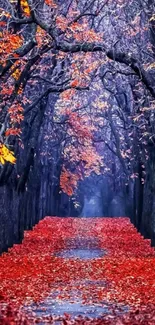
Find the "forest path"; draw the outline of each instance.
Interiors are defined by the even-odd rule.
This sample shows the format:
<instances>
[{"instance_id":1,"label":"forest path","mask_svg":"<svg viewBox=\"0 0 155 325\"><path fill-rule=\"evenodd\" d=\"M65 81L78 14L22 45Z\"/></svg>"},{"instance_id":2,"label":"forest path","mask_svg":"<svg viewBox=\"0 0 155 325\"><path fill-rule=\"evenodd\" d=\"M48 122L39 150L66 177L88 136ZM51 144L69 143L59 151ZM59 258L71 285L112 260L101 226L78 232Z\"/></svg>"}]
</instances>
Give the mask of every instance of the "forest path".
<instances>
[{"instance_id":1,"label":"forest path","mask_svg":"<svg viewBox=\"0 0 155 325\"><path fill-rule=\"evenodd\" d=\"M144 240L127 218L67 218L47 217L36 225L32 231L26 231L22 244L16 245L0 257L0 285L1 313L0 324L45 324L62 324L66 325L73 324L145 324L155 324L155 253L148 240ZM4 319L9 317L10 323L5 323ZM17 314L14 311L19 310ZM18 322L16 319L18 314Z\"/></svg>"}]
</instances>

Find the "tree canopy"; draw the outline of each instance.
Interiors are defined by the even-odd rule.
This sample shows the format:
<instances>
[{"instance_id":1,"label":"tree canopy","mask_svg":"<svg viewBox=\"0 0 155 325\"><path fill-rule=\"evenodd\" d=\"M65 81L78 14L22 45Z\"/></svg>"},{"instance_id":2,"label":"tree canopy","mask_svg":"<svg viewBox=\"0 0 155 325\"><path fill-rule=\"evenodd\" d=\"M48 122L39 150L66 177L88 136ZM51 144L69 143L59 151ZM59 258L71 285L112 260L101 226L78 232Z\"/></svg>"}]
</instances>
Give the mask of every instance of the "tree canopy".
<instances>
[{"instance_id":1,"label":"tree canopy","mask_svg":"<svg viewBox=\"0 0 155 325\"><path fill-rule=\"evenodd\" d=\"M20 160L21 150L24 150L23 140L24 124L31 130L36 127L34 123L40 111L40 103L44 106L49 101L54 100L54 106L48 112L52 127L51 131L46 135L46 141L52 143L52 147L61 146L62 166L60 180L61 189L69 195L73 194L78 182L93 172L97 174L111 173L115 156L119 164L116 168L120 178L127 184L139 175L139 163L141 167L141 184L145 182L145 169L149 154L149 146L154 144L154 110L155 98L154 75L155 63L154 59L155 51L155 17L153 0L144 1L134 0L99 0L90 1L82 0L69 0L63 1L55 0L2 0L0 10L0 34L1 38L0 51L1 56L0 63L1 92L0 115L0 161L2 171L8 163L16 164ZM41 155L48 154L46 148Z\"/></svg>"}]
</instances>

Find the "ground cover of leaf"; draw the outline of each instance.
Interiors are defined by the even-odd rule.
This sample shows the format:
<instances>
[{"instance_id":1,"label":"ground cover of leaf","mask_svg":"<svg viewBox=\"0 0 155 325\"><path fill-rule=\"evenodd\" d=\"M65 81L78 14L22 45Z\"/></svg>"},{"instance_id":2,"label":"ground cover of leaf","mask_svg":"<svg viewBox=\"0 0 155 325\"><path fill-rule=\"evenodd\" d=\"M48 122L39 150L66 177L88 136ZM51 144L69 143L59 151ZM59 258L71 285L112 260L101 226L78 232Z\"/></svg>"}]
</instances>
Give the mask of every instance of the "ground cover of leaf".
<instances>
[{"instance_id":1,"label":"ground cover of leaf","mask_svg":"<svg viewBox=\"0 0 155 325\"><path fill-rule=\"evenodd\" d=\"M0 324L10 325L17 324L23 324L27 325L41 322L41 317L37 317L34 312L26 315L23 306L37 304L44 301L49 294L59 288L56 299L61 301L71 299L71 294L74 290L78 295L80 294L83 304L88 305L93 304L100 305L109 304L109 313L97 318L93 319L89 317L83 318L80 315L74 319L67 313L60 316L48 315L42 319L43 324L115 324L119 325L124 324L155 324L155 251L150 245L150 241L143 238L137 231L127 218L69 218L47 217L35 226L32 231L25 231L25 235L22 244L15 245L0 257ZM77 240L85 242L90 250L96 242L100 249L104 250L107 253L101 257L88 260L84 260L77 258L63 258L56 253L66 249L72 249L76 246ZM116 312L123 306L127 306L127 310L122 313ZM101 281L105 281L106 286L100 286Z\"/></svg>"}]
</instances>

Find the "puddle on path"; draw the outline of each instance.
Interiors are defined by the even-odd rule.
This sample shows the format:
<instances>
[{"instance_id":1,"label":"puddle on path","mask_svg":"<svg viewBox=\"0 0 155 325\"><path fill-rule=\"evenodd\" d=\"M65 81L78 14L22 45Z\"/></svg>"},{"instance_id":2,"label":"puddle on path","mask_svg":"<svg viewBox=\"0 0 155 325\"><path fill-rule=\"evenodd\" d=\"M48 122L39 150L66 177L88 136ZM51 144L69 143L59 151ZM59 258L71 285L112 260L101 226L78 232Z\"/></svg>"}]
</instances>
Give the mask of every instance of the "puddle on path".
<instances>
[{"instance_id":1,"label":"puddle on path","mask_svg":"<svg viewBox=\"0 0 155 325\"><path fill-rule=\"evenodd\" d=\"M39 325L43 325L47 324L46 319L50 316L51 316L55 319L59 319L60 320L55 320L54 324L60 325L65 323L61 321L61 316L63 320L64 315L70 315L70 319L73 320L77 317L83 317L83 319L87 318L88 319L102 319L107 315L111 315L113 314L112 309L112 305L105 302L103 302L96 304L95 303L89 304L83 304L82 300L75 299L74 301L66 300L53 299L49 297L44 301L45 302L39 304L39 306L35 305L35 304L30 306L26 308L26 311L31 314L33 311L33 316L35 313L35 319L37 319L37 324ZM115 309L115 315L118 315L123 314L129 310L126 306L121 306L117 305Z\"/></svg>"},{"instance_id":2,"label":"puddle on path","mask_svg":"<svg viewBox=\"0 0 155 325\"><path fill-rule=\"evenodd\" d=\"M49 299L47 304L47 301L41 304L37 307L32 307L31 305L31 310L35 311L35 313L37 317L49 315L63 316L65 312L73 317L79 316L90 317L98 317L103 315L104 314L109 312L109 307L105 305L100 304L86 305L82 304L82 301L78 301L71 302L68 300L63 301L61 300L57 300Z\"/></svg>"},{"instance_id":3,"label":"puddle on path","mask_svg":"<svg viewBox=\"0 0 155 325\"><path fill-rule=\"evenodd\" d=\"M79 316L83 317L94 318L94 319L102 317L106 314L111 314L111 308L112 306L108 303L102 301L99 303L92 302L86 303L83 301L82 290L82 286L88 288L90 300L93 294L94 293L90 291L95 287L104 289L106 282L102 280L91 280L86 278L79 281L74 280L71 284L55 284L52 289L51 294L42 302L39 305L33 304L30 306L25 308L28 313L30 311L35 313L35 317L39 319L40 318L42 319L47 317L48 315L62 317L66 314L70 315L72 319ZM59 257L63 259L72 259L89 260L96 259L102 257L108 253L108 252L100 248L99 242L97 238L88 238L78 237L76 238L70 238L66 241L65 246L66 248L54 254L54 256ZM63 298L63 290L65 294L66 286L69 293L69 298ZM118 313L123 313L127 311L127 307L121 307L121 309L118 308ZM37 323L40 325L47 324L43 320ZM56 321L55 324L62 324L62 321Z\"/></svg>"},{"instance_id":4,"label":"puddle on path","mask_svg":"<svg viewBox=\"0 0 155 325\"><path fill-rule=\"evenodd\" d=\"M64 250L62 251L57 253L55 256L65 258L73 258L78 259L76 258L83 260L99 258L105 255L106 253L105 251L98 249L90 249L74 248L76 249L72 249Z\"/></svg>"},{"instance_id":5,"label":"puddle on path","mask_svg":"<svg viewBox=\"0 0 155 325\"><path fill-rule=\"evenodd\" d=\"M66 284L61 284L61 289L58 284L54 286L51 293L44 301L39 304L33 304L24 308L29 314L29 311L35 313L35 318L43 319L37 324L42 325L47 323L42 320L45 318L45 320L48 315L53 316L64 316L64 314L69 314L73 320L77 316L85 317L98 318L108 313L109 313L109 305L103 302L99 303L91 303L87 304L83 302L81 287L84 286L90 288L94 286L105 287L106 283L104 281L85 279L81 279L81 281L74 281L69 285L68 283L69 296L71 297L68 299L64 299L58 298L62 295L66 288ZM59 321L54 324L63 324ZM90 298L91 296L91 288L90 290Z\"/></svg>"}]
</instances>

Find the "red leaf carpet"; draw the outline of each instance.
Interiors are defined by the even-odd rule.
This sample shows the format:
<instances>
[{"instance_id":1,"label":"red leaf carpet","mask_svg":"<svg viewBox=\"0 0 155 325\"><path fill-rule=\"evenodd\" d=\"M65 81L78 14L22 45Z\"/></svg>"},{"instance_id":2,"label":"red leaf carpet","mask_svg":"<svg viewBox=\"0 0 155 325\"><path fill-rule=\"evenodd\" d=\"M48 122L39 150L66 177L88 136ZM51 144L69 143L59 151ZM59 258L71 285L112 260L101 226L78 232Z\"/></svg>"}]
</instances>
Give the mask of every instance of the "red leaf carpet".
<instances>
[{"instance_id":1,"label":"red leaf carpet","mask_svg":"<svg viewBox=\"0 0 155 325\"><path fill-rule=\"evenodd\" d=\"M32 231L26 231L22 244L15 245L0 257L0 324L32 324L36 323L45 324L113 324L119 325L124 324L155 324L155 250L151 248L149 240L144 240L127 218L67 218L47 217L36 225ZM79 303L87 309L95 307L98 314L90 316L82 314L76 315L67 311L62 314L52 313L46 313L46 301L48 297L62 306L65 301L73 305ZM63 252L77 249L100 250L101 255L90 258L80 258L76 256L63 256ZM42 313L38 315L35 311L41 303Z\"/></svg>"}]
</instances>

